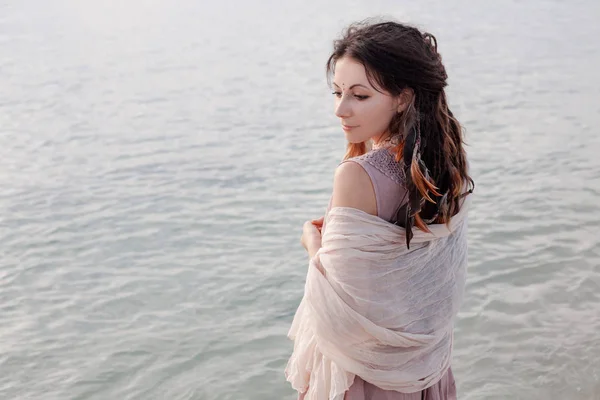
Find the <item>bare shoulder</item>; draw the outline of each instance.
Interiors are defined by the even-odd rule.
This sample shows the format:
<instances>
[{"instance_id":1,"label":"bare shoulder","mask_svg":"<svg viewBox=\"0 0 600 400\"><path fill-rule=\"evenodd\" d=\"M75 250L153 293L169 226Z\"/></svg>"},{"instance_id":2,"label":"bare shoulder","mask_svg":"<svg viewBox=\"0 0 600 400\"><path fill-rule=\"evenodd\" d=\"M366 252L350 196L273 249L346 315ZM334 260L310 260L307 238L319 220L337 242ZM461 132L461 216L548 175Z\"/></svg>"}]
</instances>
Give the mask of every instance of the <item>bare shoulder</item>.
<instances>
[{"instance_id":1,"label":"bare shoulder","mask_svg":"<svg viewBox=\"0 0 600 400\"><path fill-rule=\"evenodd\" d=\"M358 209L373 215L377 215L377 209L375 193L372 182L369 176L362 166L355 162L350 161L342 163L338 166L335 172L334 179L332 201L332 207L348 207Z\"/></svg>"}]
</instances>

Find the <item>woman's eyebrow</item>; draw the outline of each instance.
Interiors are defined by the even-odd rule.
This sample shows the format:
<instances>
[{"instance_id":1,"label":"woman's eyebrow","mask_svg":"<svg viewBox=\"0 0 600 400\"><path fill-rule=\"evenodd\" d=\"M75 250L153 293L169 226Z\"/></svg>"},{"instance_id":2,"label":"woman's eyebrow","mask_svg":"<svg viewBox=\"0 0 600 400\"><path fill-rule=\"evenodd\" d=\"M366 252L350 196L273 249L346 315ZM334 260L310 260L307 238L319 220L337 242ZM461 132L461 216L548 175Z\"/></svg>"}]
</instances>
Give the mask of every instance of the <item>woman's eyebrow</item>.
<instances>
[{"instance_id":1,"label":"woman's eyebrow","mask_svg":"<svg viewBox=\"0 0 600 400\"><path fill-rule=\"evenodd\" d=\"M355 84L351 86L350 85L349 90L350 90L355 87L358 86L364 87L366 89L370 89L366 86L361 84ZM339 85L338 85L334 82L333 81L333 85L339 88Z\"/></svg>"}]
</instances>

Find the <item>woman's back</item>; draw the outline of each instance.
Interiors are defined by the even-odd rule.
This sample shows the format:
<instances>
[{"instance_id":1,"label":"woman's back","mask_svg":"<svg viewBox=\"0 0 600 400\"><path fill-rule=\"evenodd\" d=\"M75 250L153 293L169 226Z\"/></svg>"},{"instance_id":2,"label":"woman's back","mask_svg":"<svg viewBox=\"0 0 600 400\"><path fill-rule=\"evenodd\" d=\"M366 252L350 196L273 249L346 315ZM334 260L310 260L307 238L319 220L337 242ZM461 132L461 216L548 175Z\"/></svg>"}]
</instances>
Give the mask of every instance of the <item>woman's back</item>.
<instances>
[{"instance_id":1,"label":"woman's back","mask_svg":"<svg viewBox=\"0 0 600 400\"><path fill-rule=\"evenodd\" d=\"M405 182L405 175L401 164L396 161L394 155L386 148L377 148L363 155L346 160L345 162L355 162L362 166L369 176L371 180L375 194L377 206L377 216L380 218L392 223L396 223L396 216L398 209L407 201Z\"/></svg>"},{"instance_id":2,"label":"woman's back","mask_svg":"<svg viewBox=\"0 0 600 400\"><path fill-rule=\"evenodd\" d=\"M388 148L378 148L370 151L366 154L348 159L343 162L353 162L359 164L368 174L372 184L377 206L377 217L395 224L398 211L407 201L407 192L405 182L405 174L402 168L402 162L398 163ZM422 392L409 394L382 389L365 381L357 375L344 400L443 400L456 398L456 390L454 378L450 368L440 381ZM303 399L303 395L299 395L299 400ZM331 207L331 201L329 206L327 212Z\"/></svg>"},{"instance_id":3,"label":"woman's back","mask_svg":"<svg viewBox=\"0 0 600 400\"><path fill-rule=\"evenodd\" d=\"M396 216L399 208L407 202L407 193L405 183L405 174L400 163L396 162L394 155L390 152L388 148L376 148L360 156L350 158L342 162L353 162L361 166L366 172L370 178L374 193L376 202L377 216L386 221L393 223L397 222ZM332 203L331 198L326 213L330 210Z\"/></svg>"}]
</instances>

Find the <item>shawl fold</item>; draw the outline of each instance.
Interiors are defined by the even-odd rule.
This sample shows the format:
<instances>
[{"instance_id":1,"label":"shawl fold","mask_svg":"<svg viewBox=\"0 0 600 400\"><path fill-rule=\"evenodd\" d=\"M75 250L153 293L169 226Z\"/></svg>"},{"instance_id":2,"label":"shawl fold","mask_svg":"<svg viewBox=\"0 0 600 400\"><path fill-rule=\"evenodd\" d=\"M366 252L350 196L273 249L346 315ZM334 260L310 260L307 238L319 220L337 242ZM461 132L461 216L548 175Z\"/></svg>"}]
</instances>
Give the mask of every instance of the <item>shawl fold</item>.
<instances>
[{"instance_id":1,"label":"shawl fold","mask_svg":"<svg viewBox=\"0 0 600 400\"><path fill-rule=\"evenodd\" d=\"M467 260L467 210L470 201L466 200L449 225L441 224L429 225L430 233L415 229L410 250L406 248L404 229L357 209L335 206L326 215L321 248L309 263L304 294L287 336L294 341L294 349L285 370L286 378L297 391L305 393L305 400L342 400L357 375L382 389L408 393L422 391L438 382L450 367L454 321L463 297Z\"/></svg>"}]
</instances>

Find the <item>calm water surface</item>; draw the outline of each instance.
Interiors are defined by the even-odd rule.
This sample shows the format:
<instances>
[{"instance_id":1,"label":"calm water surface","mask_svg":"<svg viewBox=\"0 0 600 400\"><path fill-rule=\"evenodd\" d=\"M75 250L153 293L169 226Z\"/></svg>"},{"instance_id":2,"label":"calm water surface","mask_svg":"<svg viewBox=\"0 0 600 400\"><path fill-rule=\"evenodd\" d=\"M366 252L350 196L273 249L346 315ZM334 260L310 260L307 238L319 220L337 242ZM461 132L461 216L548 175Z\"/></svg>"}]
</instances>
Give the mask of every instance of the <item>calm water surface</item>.
<instances>
[{"instance_id":1,"label":"calm water surface","mask_svg":"<svg viewBox=\"0 0 600 400\"><path fill-rule=\"evenodd\" d=\"M299 243L302 221L323 214L330 193L333 171L343 154L344 137L333 114L332 97L325 83L324 66L332 41L346 23L373 15L388 15L418 24L436 34L450 76L449 97L453 109L465 126L476 189L470 227L470 264L466 298L457 327L453 362L460 399L600 399L600 75L600 4L596 1L411 1L239 1L214 2L150 0L83 2L72 0L10 0L0 2L0 361L0 399L257 399L295 399L282 374L293 344L285 336L302 294L307 258Z\"/></svg>"}]
</instances>

